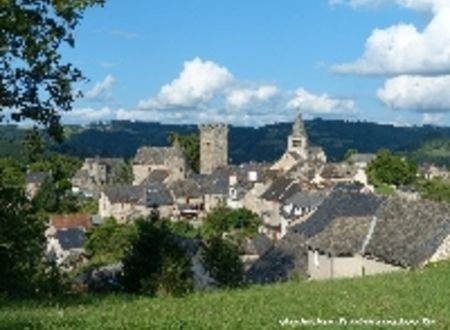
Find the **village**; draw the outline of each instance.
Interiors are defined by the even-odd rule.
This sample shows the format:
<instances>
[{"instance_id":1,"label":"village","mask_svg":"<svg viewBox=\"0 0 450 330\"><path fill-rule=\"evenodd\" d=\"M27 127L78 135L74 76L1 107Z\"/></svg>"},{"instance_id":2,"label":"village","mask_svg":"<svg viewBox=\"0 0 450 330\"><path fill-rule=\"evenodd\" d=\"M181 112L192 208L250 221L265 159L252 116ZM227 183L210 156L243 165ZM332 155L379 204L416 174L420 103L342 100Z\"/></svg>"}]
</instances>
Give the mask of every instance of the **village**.
<instances>
[{"instance_id":1,"label":"village","mask_svg":"<svg viewBox=\"0 0 450 330\"><path fill-rule=\"evenodd\" d=\"M133 178L132 185L111 185L109 178L115 165L122 163L124 159L95 157L86 159L72 180L72 193L90 198L98 202L98 214L61 214L51 216L47 232L47 256L51 256L62 271L69 271L85 260L84 245L90 230L102 224L105 219L114 218L122 225L133 223L136 219L157 216L175 222L185 222L195 227L201 226L206 216L219 207L249 210L258 216L260 223L257 235L248 240L239 255L245 266L245 278L248 283L269 283L288 280L297 276L312 279L328 279L362 276L418 268L430 263L450 258L450 207L446 204L423 199L417 192L399 188L393 196L384 196L376 193L368 181L366 168L375 155L354 153L348 160L338 163L329 163L322 148L309 145L302 117L298 115L295 119L287 143L286 151L279 160L271 164L266 163L228 164L228 127L223 124L200 125L200 174L192 170L177 140L169 147L141 146L131 162ZM28 173L26 190L29 197L35 196L48 173ZM432 166L422 170L425 177L446 176L447 172ZM207 274L197 274L197 282L204 283L198 287L208 286ZM103 272L120 271L120 264L99 269ZM193 271L199 273L199 268L193 259Z\"/></svg>"}]
</instances>

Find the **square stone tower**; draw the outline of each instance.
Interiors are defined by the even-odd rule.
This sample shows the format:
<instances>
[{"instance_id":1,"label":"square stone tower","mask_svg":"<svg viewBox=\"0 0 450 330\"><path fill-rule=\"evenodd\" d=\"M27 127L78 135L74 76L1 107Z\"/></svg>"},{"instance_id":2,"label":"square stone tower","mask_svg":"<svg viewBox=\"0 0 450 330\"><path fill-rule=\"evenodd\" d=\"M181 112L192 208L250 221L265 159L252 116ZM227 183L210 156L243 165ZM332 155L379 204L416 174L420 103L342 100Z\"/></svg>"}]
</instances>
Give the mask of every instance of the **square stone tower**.
<instances>
[{"instance_id":1,"label":"square stone tower","mask_svg":"<svg viewBox=\"0 0 450 330\"><path fill-rule=\"evenodd\" d=\"M200 132L200 174L211 174L216 168L228 165L228 126L225 124L208 124L199 126Z\"/></svg>"}]
</instances>

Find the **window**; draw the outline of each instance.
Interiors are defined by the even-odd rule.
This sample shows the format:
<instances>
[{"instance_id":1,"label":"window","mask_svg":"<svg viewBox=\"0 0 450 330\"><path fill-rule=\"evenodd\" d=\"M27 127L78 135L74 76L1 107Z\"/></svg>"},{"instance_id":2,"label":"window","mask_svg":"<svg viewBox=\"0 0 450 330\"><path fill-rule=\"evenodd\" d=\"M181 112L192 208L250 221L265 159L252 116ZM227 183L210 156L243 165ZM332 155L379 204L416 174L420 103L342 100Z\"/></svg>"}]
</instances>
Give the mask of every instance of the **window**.
<instances>
[{"instance_id":1,"label":"window","mask_svg":"<svg viewBox=\"0 0 450 330\"><path fill-rule=\"evenodd\" d=\"M292 143L293 147L301 147L302 143L301 144L301 140L293 140Z\"/></svg>"},{"instance_id":2,"label":"window","mask_svg":"<svg viewBox=\"0 0 450 330\"><path fill-rule=\"evenodd\" d=\"M314 251L314 264L317 269L320 265L319 255L318 251Z\"/></svg>"}]
</instances>

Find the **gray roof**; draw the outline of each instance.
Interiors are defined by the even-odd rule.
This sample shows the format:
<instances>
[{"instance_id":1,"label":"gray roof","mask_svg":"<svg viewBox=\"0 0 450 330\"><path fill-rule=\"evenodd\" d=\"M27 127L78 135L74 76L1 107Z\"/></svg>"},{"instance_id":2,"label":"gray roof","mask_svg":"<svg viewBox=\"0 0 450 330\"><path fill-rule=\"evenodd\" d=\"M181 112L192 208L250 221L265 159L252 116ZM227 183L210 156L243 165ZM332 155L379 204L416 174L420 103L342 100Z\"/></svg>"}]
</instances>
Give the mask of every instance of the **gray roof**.
<instances>
[{"instance_id":1,"label":"gray roof","mask_svg":"<svg viewBox=\"0 0 450 330\"><path fill-rule=\"evenodd\" d=\"M319 206L323 201L325 197L325 192L319 191L300 191L285 200L284 204L292 204L296 207L300 208L315 207Z\"/></svg>"},{"instance_id":2,"label":"gray roof","mask_svg":"<svg viewBox=\"0 0 450 330\"><path fill-rule=\"evenodd\" d=\"M266 253L272 246L272 242L266 235L262 234L257 234L256 236L249 240L245 242L241 248L241 253L245 254L256 255L260 255L260 256Z\"/></svg>"},{"instance_id":3,"label":"gray roof","mask_svg":"<svg viewBox=\"0 0 450 330\"><path fill-rule=\"evenodd\" d=\"M334 256L351 256L362 251L362 248L365 240L368 235L371 222L373 221L373 217L369 216L364 216L362 217L337 217L322 231L312 238L308 240L307 244L309 248Z\"/></svg>"},{"instance_id":4,"label":"gray roof","mask_svg":"<svg viewBox=\"0 0 450 330\"><path fill-rule=\"evenodd\" d=\"M145 197L144 202L146 206L151 207L157 207L163 205L173 205L173 200L172 196L170 192L164 184L158 183L151 183L145 187Z\"/></svg>"},{"instance_id":5,"label":"gray roof","mask_svg":"<svg viewBox=\"0 0 450 330\"><path fill-rule=\"evenodd\" d=\"M202 197L202 193L200 185L196 180L192 179L187 179L185 180L180 180L176 181L169 185L169 190L173 193L176 198L188 197L193 198L197 198Z\"/></svg>"},{"instance_id":6,"label":"gray roof","mask_svg":"<svg viewBox=\"0 0 450 330\"><path fill-rule=\"evenodd\" d=\"M95 157L93 158L86 158L85 161L87 163L98 163L98 164L107 166L112 167L124 162L125 161L121 158L109 158L99 157Z\"/></svg>"},{"instance_id":7,"label":"gray roof","mask_svg":"<svg viewBox=\"0 0 450 330\"><path fill-rule=\"evenodd\" d=\"M54 236L58 241L60 245L63 250L78 249L82 248L84 243L86 240L86 236L83 230L79 228L69 228L71 229L58 230Z\"/></svg>"},{"instance_id":8,"label":"gray roof","mask_svg":"<svg viewBox=\"0 0 450 330\"><path fill-rule=\"evenodd\" d=\"M373 194L369 194L353 192L349 192L344 190L334 190L327 196L318 208L316 212L309 217L306 221L300 224L293 226L290 230L305 236L306 238L310 238L316 235L325 229L335 218L342 217L357 217L374 216L384 199Z\"/></svg>"},{"instance_id":9,"label":"gray roof","mask_svg":"<svg viewBox=\"0 0 450 330\"><path fill-rule=\"evenodd\" d=\"M249 283L258 283L262 284L282 281L286 281L297 275L298 276L306 276L307 264L307 249L303 237L295 233L287 233L287 234L254 263L246 273L246 278Z\"/></svg>"},{"instance_id":10,"label":"gray roof","mask_svg":"<svg viewBox=\"0 0 450 330\"><path fill-rule=\"evenodd\" d=\"M134 161L135 164L143 164L164 165L169 158L177 157L184 157L183 153L180 148L174 147L140 147L137 151Z\"/></svg>"},{"instance_id":11,"label":"gray roof","mask_svg":"<svg viewBox=\"0 0 450 330\"><path fill-rule=\"evenodd\" d=\"M153 170L147 177L140 185L145 185L156 182L161 183L169 176L169 173L165 170Z\"/></svg>"},{"instance_id":12,"label":"gray roof","mask_svg":"<svg viewBox=\"0 0 450 330\"><path fill-rule=\"evenodd\" d=\"M377 223L372 237L366 249L366 253L384 261L388 263L404 266L419 266L431 257L450 233L450 205L445 203L440 203L422 200L416 201L408 201L398 198L393 198L388 200L382 205L377 213Z\"/></svg>"},{"instance_id":13,"label":"gray roof","mask_svg":"<svg viewBox=\"0 0 450 330\"><path fill-rule=\"evenodd\" d=\"M260 197L260 198L271 201L283 201L301 190L300 185L293 180L285 177L280 177L273 182L270 186Z\"/></svg>"},{"instance_id":14,"label":"gray roof","mask_svg":"<svg viewBox=\"0 0 450 330\"><path fill-rule=\"evenodd\" d=\"M203 194L222 195L227 195L229 186L229 178L228 171L224 170L218 170L209 175L196 175L192 178L199 184L201 193Z\"/></svg>"},{"instance_id":15,"label":"gray roof","mask_svg":"<svg viewBox=\"0 0 450 330\"><path fill-rule=\"evenodd\" d=\"M110 201L112 203L130 203L135 204L139 203L142 199L144 195L145 191L145 187L141 186L121 185L117 186L109 186L104 188L103 191Z\"/></svg>"},{"instance_id":16,"label":"gray roof","mask_svg":"<svg viewBox=\"0 0 450 330\"><path fill-rule=\"evenodd\" d=\"M50 174L47 172L31 172L27 174L26 179L26 183L35 183L42 184L46 179L50 177Z\"/></svg>"}]
</instances>

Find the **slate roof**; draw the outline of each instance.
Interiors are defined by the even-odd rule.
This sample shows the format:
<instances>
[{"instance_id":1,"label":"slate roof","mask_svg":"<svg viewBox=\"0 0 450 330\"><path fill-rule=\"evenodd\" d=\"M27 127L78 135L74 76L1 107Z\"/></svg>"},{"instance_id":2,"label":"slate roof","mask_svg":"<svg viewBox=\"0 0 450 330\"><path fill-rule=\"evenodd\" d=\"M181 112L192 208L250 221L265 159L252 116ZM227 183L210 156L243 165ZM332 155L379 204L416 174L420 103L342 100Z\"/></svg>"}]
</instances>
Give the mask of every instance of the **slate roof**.
<instances>
[{"instance_id":1,"label":"slate roof","mask_svg":"<svg viewBox=\"0 0 450 330\"><path fill-rule=\"evenodd\" d=\"M192 179L188 178L190 179L176 181L169 185L169 190L173 193L176 198L188 197L193 198L198 198L202 197L202 193L200 185L196 180Z\"/></svg>"},{"instance_id":2,"label":"slate roof","mask_svg":"<svg viewBox=\"0 0 450 330\"><path fill-rule=\"evenodd\" d=\"M99 157L95 157L93 158L86 158L85 161L87 163L97 163L101 165L105 165L111 167L124 162L125 161L121 158L111 158Z\"/></svg>"},{"instance_id":3,"label":"slate roof","mask_svg":"<svg viewBox=\"0 0 450 330\"><path fill-rule=\"evenodd\" d=\"M338 189L332 191L324 200L318 208L316 212L309 217L307 221L292 227L291 230L305 236L306 238L310 238L316 235L322 231L337 217L358 217L373 216L383 201L384 199L373 194L369 194L353 192Z\"/></svg>"},{"instance_id":4,"label":"slate roof","mask_svg":"<svg viewBox=\"0 0 450 330\"><path fill-rule=\"evenodd\" d=\"M300 185L293 180L285 177L280 177L273 182L270 186L260 197L260 198L271 201L276 201L281 202L290 197L301 190Z\"/></svg>"},{"instance_id":5,"label":"slate roof","mask_svg":"<svg viewBox=\"0 0 450 330\"><path fill-rule=\"evenodd\" d=\"M103 191L109 199L111 203L130 203L135 204L142 200L145 192L145 187L141 186L121 185L117 186L109 186L104 188Z\"/></svg>"},{"instance_id":6,"label":"slate roof","mask_svg":"<svg viewBox=\"0 0 450 330\"><path fill-rule=\"evenodd\" d=\"M51 175L47 172L31 172L27 174L26 179L26 183L34 183L41 184Z\"/></svg>"},{"instance_id":7,"label":"slate roof","mask_svg":"<svg viewBox=\"0 0 450 330\"><path fill-rule=\"evenodd\" d=\"M165 170L153 170L147 177L140 185L145 185L156 182L158 183L162 183L169 175L169 173Z\"/></svg>"},{"instance_id":8,"label":"slate roof","mask_svg":"<svg viewBox=\"0 0 450 330\"><path fill-rule=\"evenodd\" d=\"M54 236L58 241L60 245L63 250L78 249L82 248L85 241L86 237L84 230L77 228L69 228L71 229L58 230Z\"/></svg>"},{"instance_id":9,"label":"slate roof","mask_svg":"<svg viewBox=\"0 0 450 330\"><path fill-rule=\"evenodd\" d=\"M377 223L371 239L366 249L366 254L371 255L388 263L407 267L411 267L419 266L432 256L450 233L450 205L445 203L440 203L422 200L418 201L408 201L398 198L393 198L388 200L382 205L377 213Z\"/></svg>"},{"instance_id":10,"label":"slate roof","mask_svg":"<svg viewBox=\"0 0 450 330\"><path fill-rule=\"evenodd\" d=\"M241 251L242 254L257 255L261 256L262 255L266 253L272 246L272 242L266 235L262 234L257 234L256 236L249 240L244 244L243 245Z\"/></svg>"},{"instance_id":11,"label":"slate roof","mask_svg":"<svg viewBox=\"0 0 450 330\"><path fill-rule=\"evenodd\" d=\"M228 195L229 179L228 172L224 170L219 170L221 171L216 171L210 175L196 175L192 178L199 184L200 190L202 194L223 195Z\"/></svg>"},{"instance_id":12,"label":"slate roof","mask_svg":"<svg viewBox=\"0 0 450 330\"><path fill-rule=\"evenodd\" d=\"M155 207L163 205L173 205L173 200L172 196L170 192L164 184L158 183L151 183L145 187L145 197L144 202L146 206L151 207Z\"/></svg>"},{"instance_id":13,"label":"slate roof","mask_svg":"<svg viewBox=\"0 0 450 330\"><path fill-rule=\"evenodd\" d=\"M247 282L263 284L290 280L294 275L302 276L306 276L307 266L307 249L303 237L295 233L291 233L289 232L279 241L254 263L246 273Z\"/></svg>"},{"instance_id":14,"label":"slate roof","mask_svg":"<svg viewBox=\"0 0 450 330\"><path fill-rule=\"evenodd\" d=\"M292 204L296 207L299 208L316 207L320 205L322 203L326 196L325 197L325 192L313 191L300 191L298 192L297 192L293 195L285 200L284 204Z\"/></svg>"},{"instance_id":15,"label":"slate roof","mask_svg":"<svg viewBox=\"0 0 450 330\"><path fill-rule=\"evenodd\" d=\"M322 231L307 241L307 244L310 249L317 250L322 253L334 256L351 256L361 252L372 222L374 221L374 217L370 216L366 216L364 217L337 217Z\"/></svg>"},{"instance_id":16,"label":"slate roof","mask_svg":"<svg viewBox=\"0 0 450 330\"><path fill-rule=\"evenodd\" d=\"M164 165L165 161L173 157L184 157L181 149L174 147L140 147L137 151L136 155L134 159L134 164L145 164Z\"/></svg>"}]
</instances>

